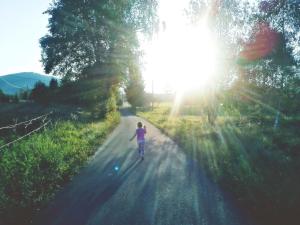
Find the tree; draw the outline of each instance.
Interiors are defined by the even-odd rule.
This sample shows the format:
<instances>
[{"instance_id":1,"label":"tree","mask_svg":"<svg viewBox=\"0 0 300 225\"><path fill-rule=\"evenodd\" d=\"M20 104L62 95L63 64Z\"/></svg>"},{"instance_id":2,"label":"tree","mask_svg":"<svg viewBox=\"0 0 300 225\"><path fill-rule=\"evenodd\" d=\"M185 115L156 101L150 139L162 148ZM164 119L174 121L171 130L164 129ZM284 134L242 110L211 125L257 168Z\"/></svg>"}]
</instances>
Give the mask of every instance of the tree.
<instances>
[{"instance_id":1,"label":"tree","mask_svg":"<svg viewBox=\"0 0 300 225\"><path fill-rule=\"evenodd\" d=\"M28 100L29 96L30 98L30 92L32 92L28 89L24 89L26 90L22 90L19 94L19 98L23 100Z\"/></svg>"},{"instance_id":2,"label":"tree","mask_svg":"<svg viewBox=\"0 0 300 225\"><path fill-rule=\"evenodd\" d=\"M232 71L233 67L228 72L229 79L226 80L229 82L237 77L244 79L246 75L249 81L258 85L262 84L283 89L289 81L294 79L295 74L292 68L300 62L297 53L297 44L299 41L298 34L300 30L300 9L298 1L288 0L256 1L258 2L231 0L219 1L191 0L191 5L189 13L192 21L196 21L202 18L206 15L207 26L211 29L222 46L222 57L218 60L226 59L225 62L229 60L242 60L243 64L240 63L236 64L235 72Z\"/></svg>"},{"instance_id":3,"label":"tree","mask_svg":"<svg viewBox=\"0 0 300 225\"><path fill-rule=\"evenodd\" d=\"M48 104L49 102L49 94L47 86L42 82L38 81L40 82L37 82L31 92L30 98L36 102L42 104Z\"/></svg>"},{"instance_id":4,"label":"tree","mask_svg":"<svg viewBox=\"0 0 300 225\"><path fill-rule=\"evenodd\" d=\"M142 78L141 73L137 65L132 64L129 70L125 89L127 100L134 108L140 106L144 106L145 102L145 97L144 84Z\"/></svg>"},{"instance_id":5,"label":"tree","mask_svg":"<svg viewBox=\"0 0 300 225\"><path fill-rule=\"evenodd\" d=\"M210 1L202 0L191 0L190 8L188 14L193 24L198 25L199 21L205 24L212 34L220 47L219 51L218 64L222 65L227 65L227 71L221 65L217 75L218 79L218 86L222 89L232 89L235 96L239 101L239 110L244 113L249 113L255 107L247 107L254 103L258 112L267 111L275 116L281 112L286 113L295 111L299 104L295 99L297 95L297 90L296 85L300 78L297 69L296 69L300 62L299 52L300 14L300 2L292 0L245 1L233 0L214 0ZM211 103L207 109L209 122L213 124L218 111L218 102L216 96L217 91L211 93Z\"/></svg>"},{"instance_id":6,"label":"tree","mask_svg":"<svg viewBox=\"0 0 300 225\"><path fill-rule=\"evenodd\" d=\"M44 67L46 73L54 72L54 73L70 80L75 79L85 78L87 74L83 72L96 67L98 70L103 65L110 64L112 68L119 67L121 72L124 74L128 65L128 60L138 53L138 42L136 32L138 31L151 32L155 19L156 1L140 0L127 0L123 1L115 0L106 0L102 1L92 0L58 0L45 12L50 15L49 24L49 34L41 38L40 42L42 49L42 60ZM95 75L101 75L100 73Z\"/></svg>"},{"instance_id":7,"label":"tree","mask_svg":"<svg viewBox=\"0 0 300 225\"><path fill-rule=\"evenodd\" d=\"M49 23L49 34L41 38L40 42L42 49L42 60L44 67L46 73L53 73L61 76L64 82L77 82L72 87L70 92L63 96L65 100L73 102L86 104L90 106L99 107L101 115L105 115L105 103L111 95L108 94L111 87L118 86L128 70L130 62L140 55L137 32L142 32L150 35L156 23L156 17L155 13L157 4L155 0L126 0L122 1L116 0L56 0L46 12L50 16Z\"/></svg>"},{"instance_id":8,"label":"tree","mask_svg":"<svg viewBox=\"0 0 300 225\"><path fill-rule=\"evenodd\" d=\"M49 87L49 89L52 90L52 91L57 89L58 87L58 83L57 79L53 78L50 80Z\"/></svg>"},{"instance_id":9,"label":"tree","mask_svg":"<svg viewBox=\"0 0 300 225\"><path fill-rule=\"evenodd\" d=\"M9 102L9 97L5 95L1 89L0 90L0 103L5 103Z\"/></svg>"}]
</instances>

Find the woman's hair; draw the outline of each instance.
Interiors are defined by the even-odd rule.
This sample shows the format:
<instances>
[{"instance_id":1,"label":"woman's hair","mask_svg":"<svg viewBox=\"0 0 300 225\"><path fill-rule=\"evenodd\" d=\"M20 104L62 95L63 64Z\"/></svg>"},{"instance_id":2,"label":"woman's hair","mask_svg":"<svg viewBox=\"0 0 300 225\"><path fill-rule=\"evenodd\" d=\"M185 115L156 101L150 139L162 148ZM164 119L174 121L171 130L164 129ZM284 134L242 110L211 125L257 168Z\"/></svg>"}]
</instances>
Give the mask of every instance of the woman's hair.
<instances>
[{"instance_id":1,"label":"woman's hair","mask_svg":"<svg viewBox=\"0 0 300 225\"><path fill-rule=\"evenodd\" d=\"M142 126L142 122L138 122L137 124L138 128L142 128L143 124Z\"/></svg>"}]
</instances>

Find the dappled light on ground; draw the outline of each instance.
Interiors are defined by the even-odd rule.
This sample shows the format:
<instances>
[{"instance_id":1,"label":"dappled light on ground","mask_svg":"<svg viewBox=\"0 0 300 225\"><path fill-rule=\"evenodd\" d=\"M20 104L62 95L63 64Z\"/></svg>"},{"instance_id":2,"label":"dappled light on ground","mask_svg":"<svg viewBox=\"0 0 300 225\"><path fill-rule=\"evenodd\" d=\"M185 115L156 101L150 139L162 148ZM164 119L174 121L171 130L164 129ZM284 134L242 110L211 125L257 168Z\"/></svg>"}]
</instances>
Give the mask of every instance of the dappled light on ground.
<instances>
[{"instance_id":1,"label":"dappled light on ground","mask_svg":"<svg viewBox=\"0 0 300 225\"><path fill-rule=\"evenodd\" d=\"M297 175L295 172L299 165L298 159L290 157L298 152L294 146L300 145L296 133L296 119L293 126L286 117L281 117L280 127L275 126L277 109L272 105L267 103L260 93L245 89L238 95L246 102L244 107L248 106L252 113L247 116L242 114L244 109L232 102L220 101L224 98L219 97L220 104L217 108L217 116L213 124L209 123L207 105L200 102L188 103L183 96L181 104L170 103L161 103L152 111L137 114L143 116L160 128L175 140L188 154L191 158L197 161L202 168L218 183L226 190L230 191L239 205L246 208L257 220L269 223L279 224L288 217L290 221L294 221L296 209L288 209L287 205L297 205L297 201L286 193L294 192L297 197L300 191L295 191L299 186L297 182L290 186L291 180L295 180ZM263 111L259 114L255 112L257 108ZM176 104L176 115L172 112ZM272 215L277 211L277 216Z\"/></svg>"},{"instance_id":2,"label":"dappled light on ground","mask_svg":"<svg viewBox=\"0 0 300 225\"><path fill-rule=\"evenodd\" d=\"M108 140L96 154L90 163L56 199L50 207L42 216L40 221L50 221L42 224L55 224L60 223L75 224L118 224L122 225L147 224L163 225L188 224L249 224L244 219L241 213L231 202L230 198L219 189L217 185L210 181L199 167L194 159L183 153L173 141L162 134L150 124L146 123L148 129L145 157L144 161L139 161L135 142L128 142L138 118L128 115L122 118L121 126L114 131ZM119 166L119 170L114 170L115 166Z\"/></svg>"}]
</instances>

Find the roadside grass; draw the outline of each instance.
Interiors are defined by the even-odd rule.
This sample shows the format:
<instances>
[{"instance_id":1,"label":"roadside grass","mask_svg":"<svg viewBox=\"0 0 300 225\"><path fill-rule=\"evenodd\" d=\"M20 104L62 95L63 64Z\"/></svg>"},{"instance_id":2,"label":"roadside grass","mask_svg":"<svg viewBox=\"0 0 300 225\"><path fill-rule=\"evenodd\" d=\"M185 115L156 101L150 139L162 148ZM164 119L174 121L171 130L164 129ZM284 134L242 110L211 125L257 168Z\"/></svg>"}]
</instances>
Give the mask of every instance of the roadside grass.
<instances>
[{"instance_id":1,"label":"roadside grass","mask_svg":"<svg viewBox=\"0 0 300 225\"><path fill-rule=\"evenodd\" d=\"M171 110L170 104L163 104L151 111L139 111L137 114L151 122L172 138L190 155L195 158L208 174L213 179L234 196L238 204L242 207L261 224L298 224L299 220L300 196L300 183L298 171L300 171L300 139L297 133L297 124L299 124L299 119L295 118L283 118L281 128L273 130L273 123L274 117L265 114L259 121L254 117L247 117L243 116L237 111L228 111L224 110L218 118L215 125L211 126L208 122L206 116L200 113L192 113L196 109L185 109L177 116L170 116Z\"/></svg>"},{"instance_id":2,"label":"roadside grass","mask_svg":"<svg viewBox=\"0 0 300 225\"><path fill-rule=\"evenodd\" d=\"M0 224L6 225L23 224L23 225L30 224L32 217L50 201L58 190L66 184L80 169L94 153L99 145L102 144L106 137L118 123L120 118L119 113L112 113L104 119L89 119L89 113L85 111L83 120L61 119L56 119L51 126L40 132L32 135L8 148L4 148L0 153ZM5 142L0 137L0 145Z\"/></svg>"}]
</instances>

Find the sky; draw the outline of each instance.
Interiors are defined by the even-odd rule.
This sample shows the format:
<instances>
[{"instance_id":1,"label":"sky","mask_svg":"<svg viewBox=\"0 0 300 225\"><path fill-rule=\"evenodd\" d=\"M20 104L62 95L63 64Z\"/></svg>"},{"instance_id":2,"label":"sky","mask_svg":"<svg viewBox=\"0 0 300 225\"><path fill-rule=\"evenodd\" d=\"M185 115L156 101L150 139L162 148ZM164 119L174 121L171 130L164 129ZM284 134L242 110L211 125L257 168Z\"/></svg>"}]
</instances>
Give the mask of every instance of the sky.
<instances>
[{"instance_id":1,"label":"sky","mask_svg":"<svg viewBox=\"0 0 300 225\"><path fill-rule=\"evenodd\" d=\"M23 72L35 72L44 74L42 66L40 62L41 56L41 50L39 44L39 39L44 36L47 32L48 16L42 13L49 7L52 0L1 0L0 15L0 29L1 33L0 38L0 76L12 73Z\"/></svg>"}]
</instances>

